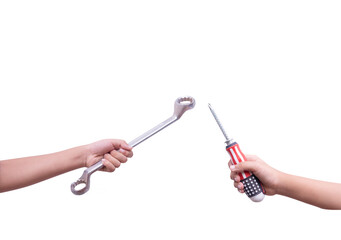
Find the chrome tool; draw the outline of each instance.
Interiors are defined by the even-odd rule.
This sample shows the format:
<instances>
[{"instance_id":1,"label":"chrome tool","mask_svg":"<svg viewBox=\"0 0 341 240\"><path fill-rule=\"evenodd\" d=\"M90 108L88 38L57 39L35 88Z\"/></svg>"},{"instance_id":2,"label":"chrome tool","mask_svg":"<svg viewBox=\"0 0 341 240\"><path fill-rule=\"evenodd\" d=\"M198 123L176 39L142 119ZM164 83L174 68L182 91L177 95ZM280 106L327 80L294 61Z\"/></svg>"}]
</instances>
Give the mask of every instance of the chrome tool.
<instances>
[{"instance_id":1,"label":"chrome tool","mask_svg":"<svg viewBox=\"0 0 341 240\"><path fill-rule=\"evenodd\" d=\"M155 134L173 123L179 119L180 119L183 114L188 110L194 108L195 104L195 98L187 96L185 97L181 97L177 98L174 104L174 112L172 116L158 125L128 143L132 147L134 147L141 143ZM102 161L100 161L85 170L80 178L75 182L71 184L71 191L76 195L81 195L85 193L89 190L90 186L90 176L96 171L103 167Z\"/></svg>"}]
</instances>

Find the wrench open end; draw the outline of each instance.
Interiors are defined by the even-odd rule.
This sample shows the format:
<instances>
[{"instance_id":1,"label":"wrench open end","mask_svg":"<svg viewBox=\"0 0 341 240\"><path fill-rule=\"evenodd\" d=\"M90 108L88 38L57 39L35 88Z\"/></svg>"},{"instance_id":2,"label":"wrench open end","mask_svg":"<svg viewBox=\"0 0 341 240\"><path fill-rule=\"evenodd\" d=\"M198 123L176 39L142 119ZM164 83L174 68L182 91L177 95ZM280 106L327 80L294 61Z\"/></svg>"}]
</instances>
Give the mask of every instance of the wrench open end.
<instances>
[{"instance_id":1,"label":"wrench open end","mask_svg":"<svg viewBox=\"0 0 341 240\"><path fill-rule=\"evenodd\" d=\"M183 115L185 111L189 110L195 107L195 100L193 97L187 96L185 97L180 97L176 99L174 106L174 112L173 116L174 116L178 119Z\"/></svg>"}]
</instances>

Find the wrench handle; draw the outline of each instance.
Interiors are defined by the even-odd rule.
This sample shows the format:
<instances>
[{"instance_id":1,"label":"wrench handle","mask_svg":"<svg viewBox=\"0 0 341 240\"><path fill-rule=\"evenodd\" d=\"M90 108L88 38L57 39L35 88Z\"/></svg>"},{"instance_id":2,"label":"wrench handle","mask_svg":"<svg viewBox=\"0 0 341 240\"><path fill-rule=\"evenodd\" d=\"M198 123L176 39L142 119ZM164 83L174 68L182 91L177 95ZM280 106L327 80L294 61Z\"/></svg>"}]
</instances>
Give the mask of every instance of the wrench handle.
<instances>
[{"instance_id":1,"label":"wrench handle","mask_svg":"<svg viewBox=\"0 0 341 240\"><path fill-rule=\"evenodd\" d=\"M238 174L244 186L244 190L246 194L251 200L255 202L259 202L263 200L265 196L265 190L258 178L251 172L247 171L245 171ZM229 154L231 158L233 165L237 165L239 163L247 160L245 156L240 149L240 148L237 142L234 142L226 146L226 150Z\"/></svg>"}]
</instances>

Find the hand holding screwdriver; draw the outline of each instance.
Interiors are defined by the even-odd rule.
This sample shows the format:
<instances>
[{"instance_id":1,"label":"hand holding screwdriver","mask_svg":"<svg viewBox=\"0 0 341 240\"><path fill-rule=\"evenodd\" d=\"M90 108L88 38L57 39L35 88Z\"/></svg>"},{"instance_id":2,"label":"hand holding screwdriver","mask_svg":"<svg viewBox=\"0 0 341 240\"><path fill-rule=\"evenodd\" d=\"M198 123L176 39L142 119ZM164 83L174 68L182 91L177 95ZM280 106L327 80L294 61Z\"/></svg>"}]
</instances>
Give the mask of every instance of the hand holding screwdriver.
<instances>
[{"instance_id":1,"label":"hand holding screwdriver","mask_svg":"<svg viewBox=\"0 0 341 240\"><path fill-rule=\"evenodd\" d=\"M246 171L245 172L241 172L238 174L242 183L243 183L245 192L250 199L255 202L259 202L263 200L265 196L265 191L262 185L258 179L252 172ZM218 118L210 104L208 106L217 123L226 139L225 144L226 142L226 150L229 154L231 158L231 164L236 165L247 160L245 156L242 152L237 142L236 142L231 138L228 137Z\"/></svg>"},{"instance_id":2,"label":"hand holding screwdriver","mask_svg":"<svg viewBox=\"0 0 341 240\"><path fill-rule=\"evenodd\" d=\"M261 181L262 185L265 190L267 195L271 196L276 194L280 194L280 189L279 182L280 184L282 179L283 173L273 168L266 163L256 155L246 155L246 162L239 163L238 165L233 165L232 160L229 161L228 165L231 171L230 177L232 181L233 179L235 188L237 188L239 192L244 193L244 185L240 181L239 173L245 171L251 171Z\"/></svg>"}]
</instances>

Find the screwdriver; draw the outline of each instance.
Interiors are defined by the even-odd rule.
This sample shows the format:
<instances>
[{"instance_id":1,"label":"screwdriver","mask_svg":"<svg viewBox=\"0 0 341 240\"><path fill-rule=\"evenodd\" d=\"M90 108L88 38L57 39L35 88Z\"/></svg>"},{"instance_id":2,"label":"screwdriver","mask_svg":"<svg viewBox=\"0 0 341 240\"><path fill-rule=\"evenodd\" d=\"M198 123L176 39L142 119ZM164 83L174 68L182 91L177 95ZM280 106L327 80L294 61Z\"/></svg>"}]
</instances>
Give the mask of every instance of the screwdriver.
<instances>
[{"instance_id":1,"label":"screwdriver","mask_svg":"<svg viewBox=\"0 0 341 240\"><path fill-rule=\"evenodd\" d=\"M263 200L265 196L265 191L261 183L257 177L251 172L247 171L238 174L244 186L244 191L251 200L255 202L259 202ZM207 104L211 112L223 134L226 140L226 150L229 154L231 158L233 166L239 163L247 160L245 156L240 149L238 143L231 138L228 137L226 133L215 112L210 104Z\"/></svg>"}]
</instances>

